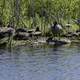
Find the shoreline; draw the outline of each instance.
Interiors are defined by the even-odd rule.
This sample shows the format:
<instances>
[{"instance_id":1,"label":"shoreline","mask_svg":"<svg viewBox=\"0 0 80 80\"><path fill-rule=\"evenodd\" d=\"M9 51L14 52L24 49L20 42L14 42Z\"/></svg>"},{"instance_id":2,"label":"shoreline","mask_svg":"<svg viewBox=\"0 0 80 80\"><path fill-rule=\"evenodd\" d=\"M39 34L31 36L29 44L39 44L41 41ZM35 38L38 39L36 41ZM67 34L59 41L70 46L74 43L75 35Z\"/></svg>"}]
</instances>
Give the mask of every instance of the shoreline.
<instances>
[{"instance_id":1,"label":"shoreline","mask_svg":"<svg viewBox=\"0 0 80 80\"><path fill-rule=\"evenodd\" d=\"M34 46L32 47L36 46L49 45L54 45L54 41L53 43L51 42L50 44L46 42L47 37L46 39L46 37L41 37L41 39L33 40L13 40L11 41L11 45L8 44L8 42L7 40L6 46L5 46L4 42L2 46L1 40L0 42L0 47L3 46L3 47L9 47L13 48L17 46ZM80 44L80 40L76 39L75 40L71 40L70 39L71 43L63 44L64 45L71 44L69 45L76 44ZM65 39L64 37L63 39ZM59 46L58 44L57 46ZM62 39L62 38L61 37L61 39ZM67 39L67 38L66 37L66 39ZM5 40L6 40L6 39L5 38ZM3 40L2 39L2 41L3 41Z\"/></svg>"}]
</instances>

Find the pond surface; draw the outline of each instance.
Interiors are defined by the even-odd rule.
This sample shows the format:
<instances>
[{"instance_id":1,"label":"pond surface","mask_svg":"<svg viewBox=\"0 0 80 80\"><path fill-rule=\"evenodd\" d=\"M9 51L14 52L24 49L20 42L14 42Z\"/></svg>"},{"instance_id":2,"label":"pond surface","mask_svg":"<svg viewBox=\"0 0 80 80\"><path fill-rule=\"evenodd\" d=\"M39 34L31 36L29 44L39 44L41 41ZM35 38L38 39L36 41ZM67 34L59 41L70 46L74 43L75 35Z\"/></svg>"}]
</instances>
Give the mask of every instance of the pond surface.
<instances>
[{"instance_id":1,"label":"pond surface","mask_svg":"<svg viewBox=\"0 0 80 80\"><path fill-rule=\"evenodd\" d=\"M35 48L31 47L31 48L26 47L22 46L24 47L17 47L11 52L10 52L6 50L1 49L0 52L0 80L80 80L80 50L79 46L59 47L55 48L51 47Z\"/></svg>"}]
</instances>

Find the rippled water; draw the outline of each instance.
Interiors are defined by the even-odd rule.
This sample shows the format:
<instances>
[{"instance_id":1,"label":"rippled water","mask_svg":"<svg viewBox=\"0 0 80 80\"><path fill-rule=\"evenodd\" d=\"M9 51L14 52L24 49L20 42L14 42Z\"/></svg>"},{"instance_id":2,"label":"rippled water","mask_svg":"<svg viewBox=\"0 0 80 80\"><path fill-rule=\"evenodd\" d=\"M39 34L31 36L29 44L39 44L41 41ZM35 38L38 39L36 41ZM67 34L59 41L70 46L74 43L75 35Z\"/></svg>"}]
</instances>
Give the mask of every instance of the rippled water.
<instances>
[{"instance_id":1,"label":"rippled water","mask_svg":"<svg viewBox=\"0 0 80 80\"><path fill-rule=\"evenodd\" d=\"M20 47L15 48L12 52L8 52L7 50L2 50L1 48L0 53L0 80L80 80L80 53L79 46L74 46L72 47L62 47L54 48L52 47L48 48L50 47L36 48Z\"/></svg>"}]
</instances>

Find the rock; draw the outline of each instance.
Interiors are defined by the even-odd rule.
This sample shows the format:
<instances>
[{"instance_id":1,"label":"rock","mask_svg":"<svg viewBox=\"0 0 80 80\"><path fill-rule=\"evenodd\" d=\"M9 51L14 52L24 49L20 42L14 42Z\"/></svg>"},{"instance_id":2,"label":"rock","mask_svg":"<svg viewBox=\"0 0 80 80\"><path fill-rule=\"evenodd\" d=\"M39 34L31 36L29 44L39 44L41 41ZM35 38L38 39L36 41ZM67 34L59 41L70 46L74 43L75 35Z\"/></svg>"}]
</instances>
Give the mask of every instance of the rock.
<instances>
[{"instance_id":1,"label":"rock","mask_svg":"<svg viewBox=\"0 0 80 80\"><path fill-rule=\"evenodd\" d=\"M42 37L37 40L40 44L45 44L46 42L46 37Z\"/></svg>"},{"instance_id":2,"label":"rock","mask_svg":"<svg viewBox=\"0 0 80 80\"><path fill-rule=\"evenodd\" d=\"M35 36L40 36L41 34L41 32L39 31L35 32L33 32L32 35Z\"/></svg>"},{"instance_id":3,"label":"rock","mask_svg":"<svg viewBox=\"0 0 80 80\"><path fill-rule=\"evenodd\" d=\"M28 30L28 34L29 33L35 32L35 29L32 29Z\"/></svg>"},{"instance_id":4,"label":"rock","mask_svg":"<svg viewBox=\"0 0 80 80\"><path fill-rule=\"evenodd\" d=\"M18 28L17 30L16 28L16 33L23 32L27 32L27 29L25 28Z\"/></svg>"},{"instance_id":5,"label":"rock","mask_svg":"<svg viewBox=\"0 0 80 80\"><path fill-rule=\"evenodd\" d=\"M4 38L5 37L9 37L13 35L14 33L15 35L15 30L12 28L2 28L2 30L0 32L0 39Z\"/></svg>"},{"instance_id":6,"label":"rock","mask_svg":"<svg viewBox=\"0 0 80 80\"><path fill-rule=\"evenodd\" d=\"M80 33L78 32L69 32L66 34L62 35L62 37L69 37L67 38L71 37L70 38L74 37L78 37Z\"/></svg>"},{"instance_id":7,"label":"rock","mask_svg":"<svg viewBox=\"0 0 80 80\"><path fill-rule=\"evenodd\" d=\"M36 29L32 29L28 30L28 32L30 37L35 36L36 36L36 37L41 35L41 33L38 28Z\"/></svg>"},{"instance_id":8,"label":"rock","mask_svg":"<svg viewBox=\"0 0 80 80\"><path fill-rule=\"evenodd\" d=\"M76 33L80 32L80 30L76 30Z\"/></svg>"},{"instance_id":9,"label":"rock","mask_svg":"<svg viewBox=\"0 0 80 80\"><path fill-rule=\"evenodd\" d=\"M15 34L14 39L17 40L28 40L29 36L29 34L27 33L17 33L19 34Z\"/></svg>"},{"instance_id":10,"label":"rock","mask_svg":"<svg viewBox=\"0 0 80 80\"><path fill-rule=\"evenodd\" d=\"M8 28L7 29L6 33L10 36L11 36L15 34L15 29L10 27Z\"/></svg>"},{"instance_id":11,"label":"rock","mask_svg":"<svg viewBox=\"0 0 80 80\"><path fill-rule=\"evenodd\" d=\"M63 39L59 40L66 44L71 43L71 40L67 39Z\"/></svg>"},{"instance_id":12,"label":"rock","mask_svg":"<svg viewBox=\"0 0 80 80\"><path fill-rule=\"evenodd\" d=\"M75 32L73 33L72 34L73 37L78 37L79 35L79 34Z\"/></svg>"},{"instance_id":13,"label":"rock","mask_svg":"<svg viewBox=\"0 0 80 80\"><path fill-rule=\"evenodd\" d=\"M7 36L5 32L0 32L0 39L4 38L4 37L8 36L8 34Z\"/></svg>"}]
</instances>

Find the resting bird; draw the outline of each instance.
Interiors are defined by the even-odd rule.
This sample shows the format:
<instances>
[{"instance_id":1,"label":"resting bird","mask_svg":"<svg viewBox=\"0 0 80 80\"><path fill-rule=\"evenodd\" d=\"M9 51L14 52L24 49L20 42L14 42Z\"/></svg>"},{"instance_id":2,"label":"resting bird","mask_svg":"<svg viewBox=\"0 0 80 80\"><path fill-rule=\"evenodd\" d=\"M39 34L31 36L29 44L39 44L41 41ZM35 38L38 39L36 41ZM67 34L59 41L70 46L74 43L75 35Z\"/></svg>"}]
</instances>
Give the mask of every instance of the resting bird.
<instances>
[{"instance_id":1,"label":"resting bird","mask_svg":"<svg viewBox=\"0 0 80 80\"><path fill-rule=\"evenodd\" d=\"M51 26L51 30L55 39L55 37L60 37L61 32L62 30L62 26L56 22L53 22L55 23Z\"/></svg>"}]
</instances>

